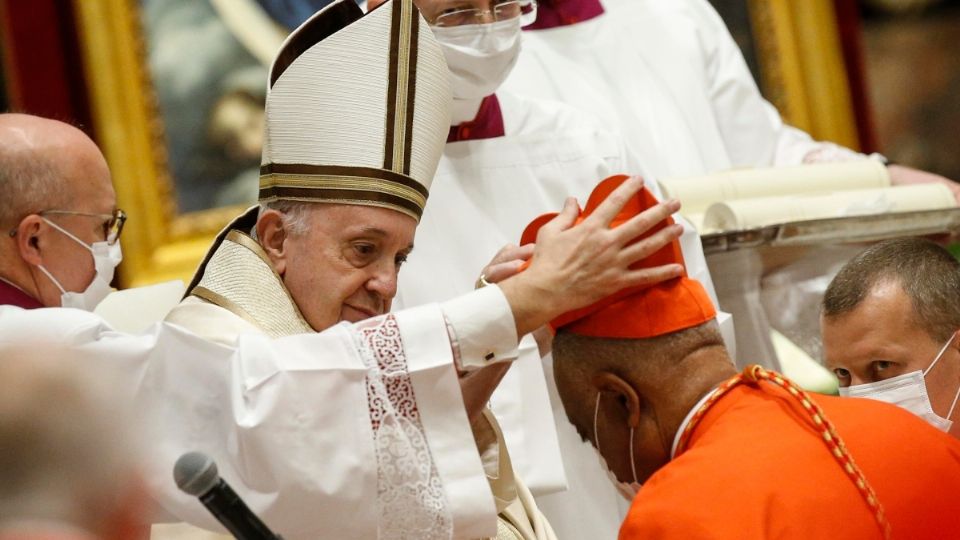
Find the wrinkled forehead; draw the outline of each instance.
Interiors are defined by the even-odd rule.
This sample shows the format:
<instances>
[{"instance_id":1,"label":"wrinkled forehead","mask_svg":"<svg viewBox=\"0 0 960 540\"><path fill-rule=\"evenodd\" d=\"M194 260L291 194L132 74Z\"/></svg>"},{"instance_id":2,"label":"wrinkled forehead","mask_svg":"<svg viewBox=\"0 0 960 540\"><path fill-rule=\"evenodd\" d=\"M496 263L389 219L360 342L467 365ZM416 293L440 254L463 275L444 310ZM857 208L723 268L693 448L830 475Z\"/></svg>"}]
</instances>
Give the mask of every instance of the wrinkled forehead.
<instances>
[{"instance_id":1,"label":"wrinkled forehead","mask_svg":"<svg viewBox=\"0 0 960 540\"><path fill-rule=\"evenodd\" d=\"M821 316L820 325L823 344L823 358L827 367L856 367L875 360L902 361L910 360L918 350L926 350L936 345L932 337L919 325L909 300L899 294L889 295L879 295L869 294L858 306L849 312L833 316Z\"/></svg>"},{"instance_id":2,"label":"wrinkled forehead","mask_svg":"<svg viewBox=\"0 0 960 540\"><path fill-rule=\"evenodd\" d=\"M332 232L338 235L365 235L376 236L386 240L394 240L400 243L412 244L417 224L414 218L406 214L390 208L362 205L317 203L312 205L311 225L316 229L321 229L328 234Z\"/></svg>"}]
</instances>

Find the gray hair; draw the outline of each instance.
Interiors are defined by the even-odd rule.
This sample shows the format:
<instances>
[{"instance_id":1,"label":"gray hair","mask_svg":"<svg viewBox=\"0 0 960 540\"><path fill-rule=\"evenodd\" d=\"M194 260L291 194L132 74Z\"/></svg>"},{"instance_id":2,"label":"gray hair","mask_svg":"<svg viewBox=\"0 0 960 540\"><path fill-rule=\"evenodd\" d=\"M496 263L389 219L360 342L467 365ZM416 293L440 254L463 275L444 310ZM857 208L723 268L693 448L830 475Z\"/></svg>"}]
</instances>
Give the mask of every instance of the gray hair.
<instances>
[{"instance_id":1,"label":"gray hair","mask_svg":"<svg viewBox=\"0 0 960 540\"><path fill-rule=\"evenodd\" d=\"M305 235L309 230L312 210L316 209L319 203L280 200L268 203L261 204L259 210L258 221L265 211L272 210L279 212L282 216L283 225L292 235Z\"/></svg>"},{"instance_id":2,"label":"gray hair","mask_svg":"<svg viewBox=\"0 0 960 540\"><path fill-rule=\"evenodd\" d=\"M919 238L900 238L877 243L859 254L844 265L828 286L821 305L823 316L829 318L852 312L877 284L891 282L899 284L910 299L914 312L916 322L933 340L944 341L960 328L960 262L941 246L931 241Z\"/></svg>"},{"instance_id":3,"label":"gray hair","mask_svg":"<svg viewBox=\"0 0 960 540\"><path fill-rule=\"evenodd\" d=\"M45 521L68 524L95 532L109 516L130 502L124 499L139 481L139 459L140 441L133 428L131 410L116 405L109 375L101 376L95 368L84 366L63 354L37 356L30 351L7 353L0 365L0 379L4 387L0 394L0 524L22 521Z\"/></svg>"},{"instance_id":4,"label":"gray hair","mask_svg":"<svg viewBox=\"0 0 960 540\"><path fill-rule=\"evenodd\" d=\"M6 229L16 226L21 219L32 213L63 206L70 195L66 192L68 187L61 180L58 168L51 157L35 151L23 149L0 148L0 192L5 193L0 199L0 226Z\"/></svg>"}]
</instances>

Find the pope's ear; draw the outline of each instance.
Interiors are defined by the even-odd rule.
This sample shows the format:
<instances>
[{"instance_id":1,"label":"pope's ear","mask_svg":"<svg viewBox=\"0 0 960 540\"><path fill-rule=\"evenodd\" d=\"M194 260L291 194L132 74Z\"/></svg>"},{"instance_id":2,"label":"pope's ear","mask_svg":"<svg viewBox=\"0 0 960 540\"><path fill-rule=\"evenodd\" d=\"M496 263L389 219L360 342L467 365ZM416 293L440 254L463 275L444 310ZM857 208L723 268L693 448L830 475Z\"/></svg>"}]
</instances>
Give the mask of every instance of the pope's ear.
<instances>
[{"instance_id":1,"label":"pope's ear","mask_svg":"<svg viewBox=\"0 0 960 540\"><path fill-rule=\"evenodd\" d=\"M601 371L594 376L592 380L593 385L599 392L608 392L618 395L625 405L628 418L628 426L632 428L639 427L641 407L641 398L630 384L618 375L607 371Z\"/></svg>"},{"instance_id":2,"label":"pope's ear","mask_svg":"<svg viewBox=\"0 0 960 540\"><path fill-rule=\"evenodd\" d=\"M286 261L286 243L287 235L284 225L283 215L275 210L269 209L262 212L258 218L256 226L257 237L261 246L269 257L278 274L283 275L285 271Z\"/></svg>"},{"instance_id":3,"label":"pope's ear","mask_svg":"<svg viewBox=\"0 0 960 540\"><path fill-rule=\"evenodd\" d=\"M43 264L43 258L41 252L41 246L45 243L41 239L42 232L45 227L41 217L35 214L33 214L24 218L19 224L16 230L15 240L18 253L23 260L28 264L32 266L37 266Z\"/></svg>"}]
</instances>

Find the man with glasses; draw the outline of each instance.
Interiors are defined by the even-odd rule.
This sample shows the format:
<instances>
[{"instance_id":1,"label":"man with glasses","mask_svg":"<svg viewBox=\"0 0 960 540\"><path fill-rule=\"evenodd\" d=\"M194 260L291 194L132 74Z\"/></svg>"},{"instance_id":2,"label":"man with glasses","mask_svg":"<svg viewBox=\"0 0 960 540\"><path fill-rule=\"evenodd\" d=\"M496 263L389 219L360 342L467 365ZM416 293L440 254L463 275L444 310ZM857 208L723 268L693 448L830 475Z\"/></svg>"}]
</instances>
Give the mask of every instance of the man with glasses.
<instances>
[{"instance_id":1,"label":"man with glasses","mask_svg":"<svg viewBox=\"0 0 960 540\"><path fill-rule=\"evenodd\" d=\"M587 114L561 104L523 98L499 88L513 68L521 49L521 28L537 19L536 4L531 0L416 0L444 53L449 68L454 98L450 133L418 232L417 254L405 265L395 306L407 307L465 293L479 283L494 283L514 273L528 256L530 247L497 250L505 244L516 243L531 214L548 212L570 194L583 201L601 179L619 173L645 174L645 168L630 159L620 138ZM521 344L519 361L504 377L490 404L501 424L517 475L527 484L559 538L614 538L626 506L605 477L594 451L582 444L554 397L548 333L541 332L544 360L534 339L527 336ZM713 290L697 234L688 227L682 241L690 274ZM494 254L497 260L478 275ZM430 274L431 280L415 279Z\"/></svg>"},{"instance_id":2,"label":"man with glasses","mask_svg":"<svg viewBox=\"0 0 960 540\"><path fill-rule=\"evenodd\" d=\"M0 183L6 190L0 201L0 224L8 228L6 237L0 246L0 305L11 304L26 308L46 307L72 307L91 311L109 292L114 270L121 260L119 237L127 216L115 206L115 194L106 162L94 143L77 128L55 121L19 114L0 115Z\"/></svg>"}]
</instances>

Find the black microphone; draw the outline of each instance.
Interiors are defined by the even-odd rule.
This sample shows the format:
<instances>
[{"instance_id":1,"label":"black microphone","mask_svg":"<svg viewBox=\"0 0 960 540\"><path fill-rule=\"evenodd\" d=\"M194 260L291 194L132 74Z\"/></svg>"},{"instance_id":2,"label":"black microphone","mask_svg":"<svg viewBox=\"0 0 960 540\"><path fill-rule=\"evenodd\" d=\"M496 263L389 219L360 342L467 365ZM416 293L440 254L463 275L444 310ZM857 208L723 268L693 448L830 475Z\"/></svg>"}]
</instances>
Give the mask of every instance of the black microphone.
<instances>
[{"instance_id":1,"label":"black microphone","mask_svg":"<svg viewBox=\"0 0 960 540\"><path fill-rule=\"evenodd\" d=\"M187 494L198 497L200 501L217 520L238 540L283 540L280 536L274 533L252 512L237 494L219 475L216 464L211 457L199 452L192 452L182 455L177 461L174 468L174 478L178 487Z\"/></svg>"}]
</instances>

